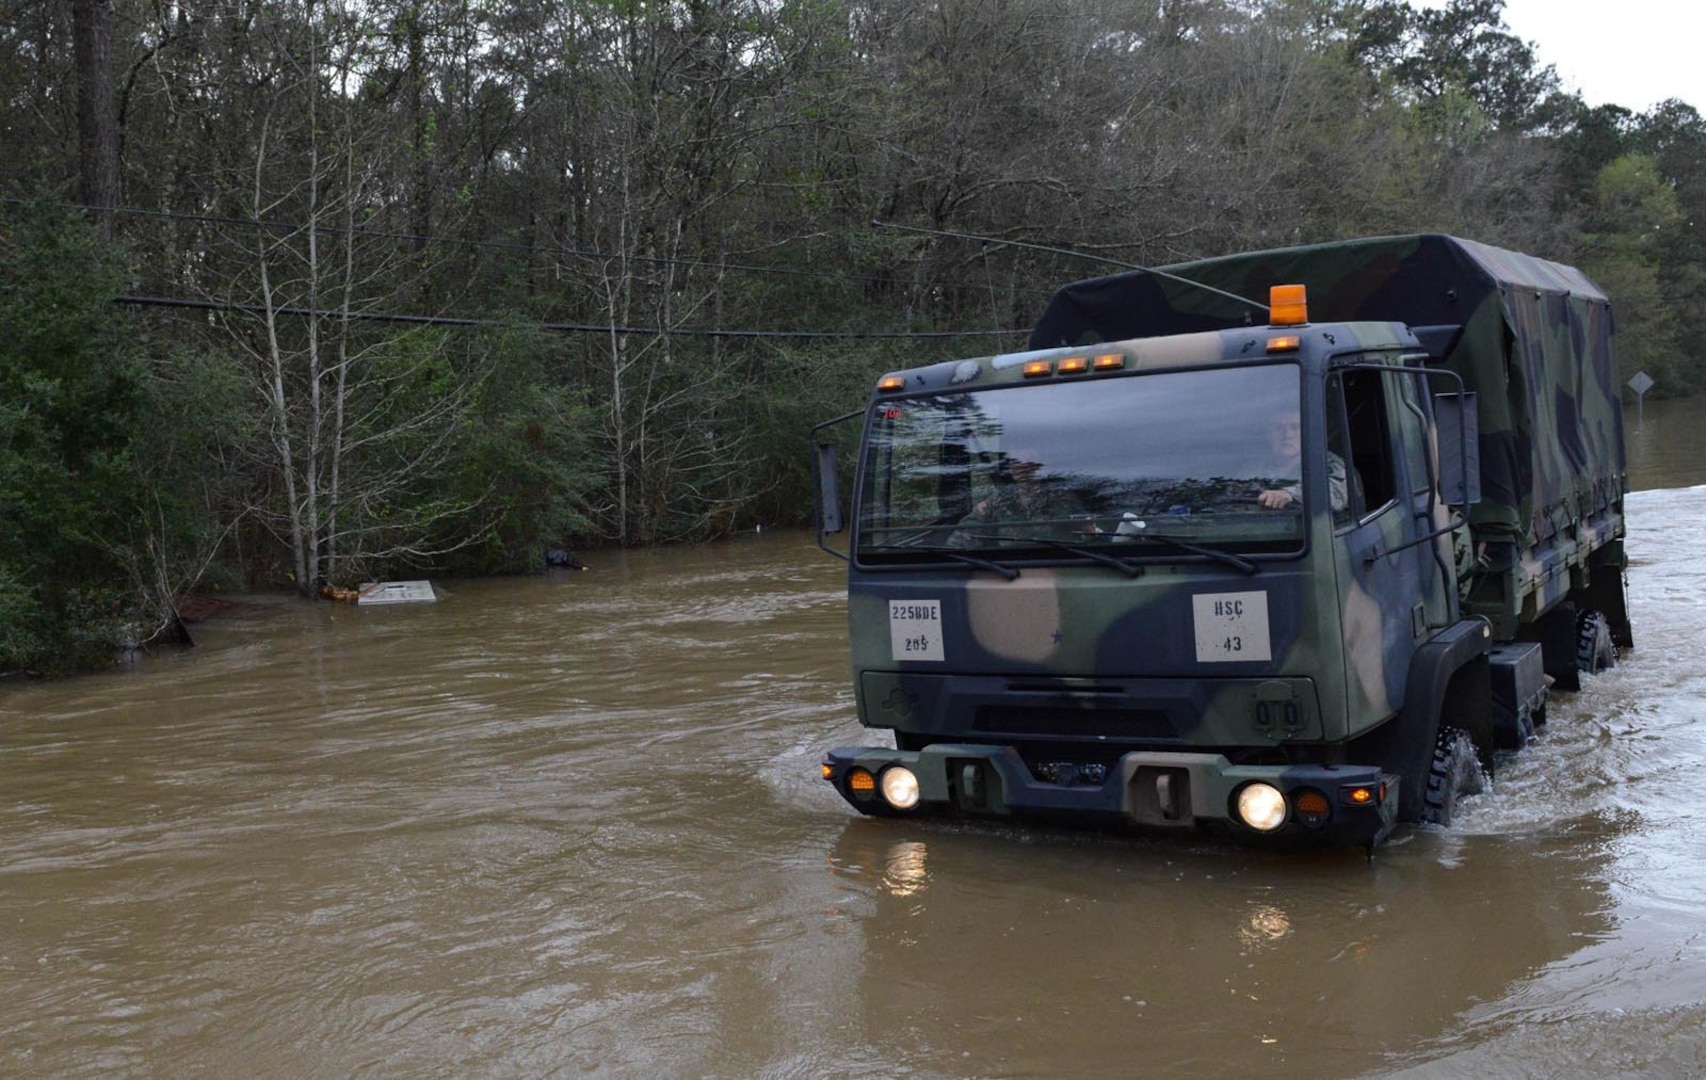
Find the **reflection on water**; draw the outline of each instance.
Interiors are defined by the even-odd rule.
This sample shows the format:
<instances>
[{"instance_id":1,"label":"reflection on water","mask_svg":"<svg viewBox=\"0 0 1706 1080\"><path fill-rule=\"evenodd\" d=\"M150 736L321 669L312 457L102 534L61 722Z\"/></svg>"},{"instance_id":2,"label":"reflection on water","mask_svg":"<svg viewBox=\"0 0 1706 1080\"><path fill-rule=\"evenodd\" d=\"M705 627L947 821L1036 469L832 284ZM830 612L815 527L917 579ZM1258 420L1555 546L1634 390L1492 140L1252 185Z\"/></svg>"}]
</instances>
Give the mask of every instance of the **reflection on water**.
<instances>
[{"instance_id":1,"label":"reflection on water","mask_svg":"<svg viewBox=\"0 0 1706 1080\"><path fill-rule=\"evenodd\" d=\"M1705 810L1689 797L1706 750L1706 676L1698 567L1706 558L1706 491L1642 491L1629 499L1636 654L1552 707L1544 738L1500 768L1492 793L1469 800L1454 831L1410 830L1370 861L1359 852L1276 855L1211 845L855 817L817 777L821 751L869 738L852 719L841 567L795 533L702 548L594 555L588 574L443 584L435 606L366 610L278 601L202 627L202 648L148 660L132 673L0 690L0 1075L494 1075L1362 1075L1706 1075L1706 941L1699 882L1706 879ZM1681 404L1651 404L1631 467L1638 487L1702 481L1705 430Z\"/></svg>"},{"instance_id":2,"label":"reflection on water","mask_svg":"<svg viewBox=\"0 0 1706 1080\"><path fill-rule=\"evenodd\" d=\"M1631 489L1636 491L1690 486L1706 482L1706 397L1668 401L1648 400L1640 413L1633 405L1624 409L1626 452Z\"/></svg>"},{"instance_id":3,"label":"reflection on water","mask_svg":"<svg viewBox=\"0 0 1706 1080\"><path fill-rule=\"evenodd\" d=\"M938 1071L969 1075L1057 1075L1077 1069L1118 1072L1136 1051L1154 1075L1251 1075L1269 1069L1351 1076L1421 1049L1425 1035L1448 1029L1457 1015L1612 932L1602 845L1585 851L1563 837L1477 838L1457 868L1437 834L1417 834L1369 862L1361 852L1273 855L1234 849L1042 832L944 826L909 832L903 844L929 847L929 903L883 884L864 895L872 906L863 923L862 1021L866 1037L880 1043L906 1031L910 1062ZM832 865L851 882L870 881L879 867L893 866L895 822L857 820L846 825Z\"/></svg>"},{"instance_id":4,"label":"reflection on water","mask_svg":"<svg viewBox=\"0 0 1706 1080\"><path fill-rule=\"evenodd\" d=\"M926 845L920 841L903 841L892 846L888 851L884 881L889 893L896 897L909 897L923 891L927 884Z\"/></svg>"}]
</instances>

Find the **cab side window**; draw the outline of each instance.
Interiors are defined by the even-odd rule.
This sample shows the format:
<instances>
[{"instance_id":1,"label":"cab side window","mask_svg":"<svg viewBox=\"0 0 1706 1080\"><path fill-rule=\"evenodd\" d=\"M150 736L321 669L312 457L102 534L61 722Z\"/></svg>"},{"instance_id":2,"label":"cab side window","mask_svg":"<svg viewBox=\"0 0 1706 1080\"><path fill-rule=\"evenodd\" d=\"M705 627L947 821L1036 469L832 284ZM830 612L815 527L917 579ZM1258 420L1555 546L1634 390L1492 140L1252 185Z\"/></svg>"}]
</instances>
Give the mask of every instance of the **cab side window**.
<instances>
[{"instance_id":1,"label":"cab side window","mask_svg":"<svg viewBox=\"0 0 1706 1080\"><path fill-rule=\"evenodd\" d=\"M1335 524L1342 525L1356 521L1395 500L1397 489L1385 380L1379 371L1348 371L1331 375L1327 388L1328 448L1345 465L1349 494L1346 509L1335 513Z\"/></svg>"},{"instance_id":2,"label":"cab side window","mask_svg":"<svg viewBox=\"0 0 1706 1080\"><path fill-rule=\"evenodd\" d=\"M1415 376L1399 376L1393 378L1403 409L1400 424L1409 474L1408 488L1413 495L1426 496L1432 489L1425 435L1429 422L1421 400L1421 379Z\"/></svg>"}]
</instances>

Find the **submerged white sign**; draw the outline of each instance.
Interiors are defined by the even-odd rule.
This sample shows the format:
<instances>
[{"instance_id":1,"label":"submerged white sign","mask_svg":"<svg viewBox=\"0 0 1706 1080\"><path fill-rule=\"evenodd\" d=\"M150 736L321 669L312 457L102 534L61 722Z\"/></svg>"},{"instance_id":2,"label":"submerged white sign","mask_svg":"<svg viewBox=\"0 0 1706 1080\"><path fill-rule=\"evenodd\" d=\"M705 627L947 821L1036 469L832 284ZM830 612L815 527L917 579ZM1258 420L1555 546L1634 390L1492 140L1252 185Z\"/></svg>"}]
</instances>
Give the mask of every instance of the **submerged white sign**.
<instances>
[{"instance_id":1,"label":"submerged white sign","mask_svg":"<svg viewBox=\"0 0 1706 1080\"><path fill-rule=\"evenodd\" d=\"M1196 658L1199 663L1222 662L1255 662L1272 660L1267 595L1265 591L1201 594L1193 596L1193 606Z\"/></svg>"},{"instance_id":2,"label":"submerged white sign","mask_svg":"<svg viewBox=\"0 0 1706 1080\"><path fill-rule=\"evenodd\" d=\"M945 660L940 600L893 600L889 601L892 657L896 661L928 661L941 662Z\"/></svg>"}]
</instances>

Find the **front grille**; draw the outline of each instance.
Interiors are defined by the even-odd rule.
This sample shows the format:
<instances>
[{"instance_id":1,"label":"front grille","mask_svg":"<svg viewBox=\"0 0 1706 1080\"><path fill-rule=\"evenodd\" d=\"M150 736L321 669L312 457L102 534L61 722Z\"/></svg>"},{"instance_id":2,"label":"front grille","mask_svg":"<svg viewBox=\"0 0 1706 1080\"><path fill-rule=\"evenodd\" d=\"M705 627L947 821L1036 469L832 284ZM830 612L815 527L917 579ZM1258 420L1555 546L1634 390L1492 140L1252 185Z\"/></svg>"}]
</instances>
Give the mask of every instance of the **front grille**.
<instances>
[{"instance_id":1,"label":"front grille","mask_svg":"<svg viewBox=\"0 0 1706 1080\"><path fill-rule=\"evenodd\" d=\"M1042 706L1005 705L985 705L977 708L973 718L973 727L978 733L1053 736L1108 737L1126 739L1170 739L1177 736L1165 711L1150 709L1083 709Z\"/></svg>"}]
</instances>

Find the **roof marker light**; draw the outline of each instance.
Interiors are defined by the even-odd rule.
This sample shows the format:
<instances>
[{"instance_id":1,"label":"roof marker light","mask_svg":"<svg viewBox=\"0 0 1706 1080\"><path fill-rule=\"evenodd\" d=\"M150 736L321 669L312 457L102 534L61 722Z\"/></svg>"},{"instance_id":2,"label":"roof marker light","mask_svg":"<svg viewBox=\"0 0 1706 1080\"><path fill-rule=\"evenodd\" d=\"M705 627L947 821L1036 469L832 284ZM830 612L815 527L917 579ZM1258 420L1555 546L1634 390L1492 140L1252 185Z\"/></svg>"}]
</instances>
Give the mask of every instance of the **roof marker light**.
<instances>
[{"instance_id":1,"label":"roof marker light","mask_svg":"<svg viewBox=\"0 0 1706 1080\"><path fill-rule=\"evenodd\" d=\"M1269 338L1266 347L1267 353L1271 354L1283 352L1293 352L1300 349L1301 341L1300 337L1295 335L1283 335Z\"/></svg>"},{"instance_id":2,"label":"roof marker light","mask_svg":"<svg viewBox=\"0 0 1706 1080\"><path fill-rule=\"evenodd\" d=\"M881 378L877 385L877 389L882 392L893 392L904 388L905 380L903 376L897 375L891 375Z\"/></svg>"},{"instance_id":3,"label":"roof marker light","mask_svg":"<svg viewBox=\"0 0 1706 1080\"><path fill-rule=\"evenodd\" d=\"M1051 361L1045 360L1034 360L1024 364L1022 371L1024 377L1031 378L1051 375L1053 369Z\"/></svg>"},{"instance_id":4,"label":"roof marker light","mask_svg":"<svg viewBox=\"0 0 1706 1080\"><path fill-rule=\"evenodd\" d=\"M1063 375L1082 374L1089 370L1089 362L1087 358L1081 357L1069 357L1060 361L1057 373Z\"/></svg>"},{"instance_id":5,"label":"roof marker light","mask_svg":"<svg viewBox=\"0 0 1706 1080\"><path fill-rule=\"evenodd\" d=\"M1270 326L1294 326L1306 324L1308 320L1306 294L1306 287L1301 284L1273 285L1270 289Z\"/></svg>"},{"instance_id":6,"label":"roof marker light","mask_svg":"<svg viewBox=\"0 0 1706 1080\"><path fill-rule=\"evenodd\" d=\"M1105 354L1096 357L1093 363L1094 370L1099 371L1115 370L1123 368L1125 364L1125 357L1120 354Z\"/></svg>"}]
</instances>

